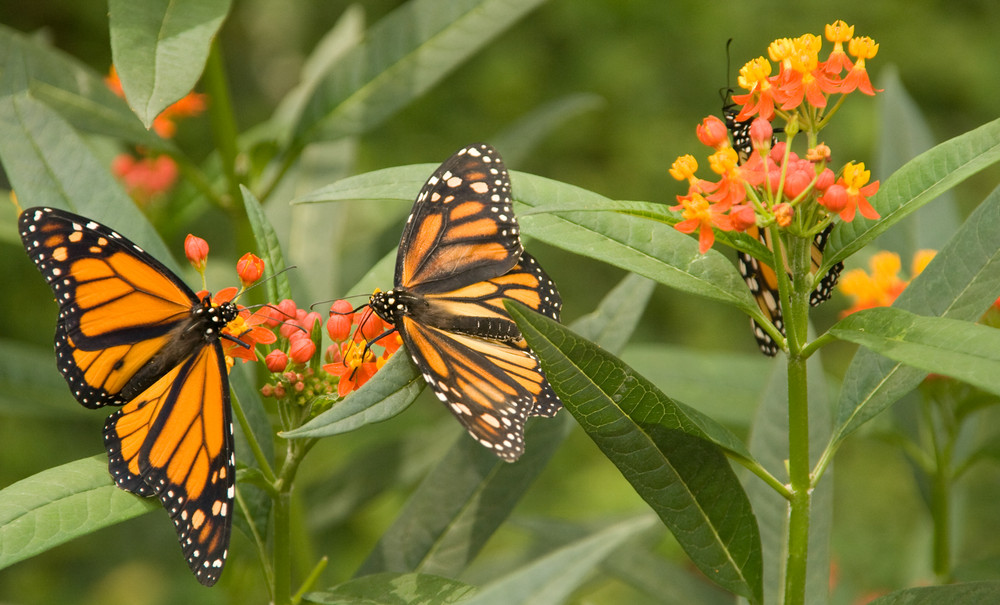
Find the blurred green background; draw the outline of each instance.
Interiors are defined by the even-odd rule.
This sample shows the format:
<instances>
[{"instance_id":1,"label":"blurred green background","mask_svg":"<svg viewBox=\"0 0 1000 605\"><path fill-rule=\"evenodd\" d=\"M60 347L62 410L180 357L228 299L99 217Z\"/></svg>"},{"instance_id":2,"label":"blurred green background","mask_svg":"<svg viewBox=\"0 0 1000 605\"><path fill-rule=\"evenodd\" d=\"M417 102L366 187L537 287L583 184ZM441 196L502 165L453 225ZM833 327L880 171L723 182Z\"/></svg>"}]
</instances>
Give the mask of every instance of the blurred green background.
<instances>
[{"instance_id":1,"label":"blurred green background","mask_svg":"<svg viewBox=\"0 0 1000 605\"><path fill-rule=\"evenodd\" d=\"M356 172L419 162L439 163L464 143L491 138L532 110L571 94L587 93L600 100L549 135L513 168L578 185L612 198L672 203L682 188L665 172L675 157L686 152L704 156L693 129L703 116L721 112L719 90L735 83L738 68L778 37L821 32L824 24L841 18L881 44L878 56L868 64L877 88L883 71L892 64L940 142L998 117L1000 3L993 0L797 2L550 0L418 101L358 141ZM459 432L441 406L422 401L379 428L324 441L305 462L300 523L305 562L325 553L332 558L323 583L347 580L395 515L415 480ZM0 572L0 602L171 603L186 597L200 603L260 602L257 565L246 537L235 533L223 590L203 591L188 576L164 513L159 511L81 539ZM837 459L833 554L838 582L833 601L849 604L868 592L929 580L929 525L919 490L900 451L876 438L877 428L849 440ZM0 337L37 344L38 364L52 370L53 398L28 408L16 394L0 394L0 487L59 463L98 453L103 416L75 405L55 371L50 345L56 310L48 289L20 248L7 207L0 235L4 317ZM241 130L263 121L296 82L303 60L350 3L247 0L237 2L220 35ZM591 524L644 509L643 503L585 436L575 432L483 555L495 569L505 552L528 539L518 524L538 517ZM748 360L771 368L757 352L745 318L732 309L658 288L633 339L633 343L682 345L720 354L719 364ZM0 24L38 35L104 74L111 63L105 3L42 1L0 4ZM621 271L549 247L527 244L561 287L566 322L588 313L622 275ZM345 489L365 491L363 477L352 476L350 461L361 452L377 453L391 438L414 433L418 443L445 443L413 452L411 477L371 496L360 512L338 510ZM875 162L880 101L852 97L826 138L838 165L851 158L867 162L878 179L887 176ZM996 535L1000 527L997 468L983 467L968 482L959 520L967 535ZM357 254L348 255L326 297L364 293L344 291L381 256L395 249L401 222L357 230ZM753 412L752 397L704 401L705 410L745 435ZM228 233L207 220L161 235L178 254L186 231L196 230L222 255L238 252ZM196 159L207 157L213 145L205 116L181 122L176 142ZM965 214L995 186L1000 173L992 168L958 187L955 198ZM586 591L597 602L643 602L644 597L612 582L596 581ZM957 545L957 560L977 561L972 577L1000 577L1000 566L981 562L1000 554L962 545ZM823 361L835 384L854 348L835 344ZM816 324L825 328L847 304L839 294L814 314ZM402 3L377 0L362 3L369 24ZM733 39L727 73L726 40Z\"/></svg>"}]
</instances>

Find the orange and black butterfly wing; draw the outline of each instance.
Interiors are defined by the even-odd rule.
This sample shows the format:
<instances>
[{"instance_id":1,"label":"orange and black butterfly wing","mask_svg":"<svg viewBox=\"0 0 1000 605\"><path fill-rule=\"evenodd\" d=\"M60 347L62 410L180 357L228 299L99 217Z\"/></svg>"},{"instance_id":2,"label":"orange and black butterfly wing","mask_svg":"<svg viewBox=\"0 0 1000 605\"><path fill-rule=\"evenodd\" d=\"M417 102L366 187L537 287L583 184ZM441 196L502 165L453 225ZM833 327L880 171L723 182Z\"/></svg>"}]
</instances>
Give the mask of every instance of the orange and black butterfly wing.
<instances>
[{"instance_id":1,"label":"orange and black butterfly wing","mask_svg":"<svg viewBox=\"0 0 1000 605\"><path fill-rule=\"evenodd\" d=\"M170 334L189 321L192 306L198 302L193 292L152 256L116 232L92 220L61 210L49 208L28 208L19 217L19 230L26 250L52 289L60 309L55 338L58 366L76 399L85 406L94 408L109 404L122 405L153 383L158 376L149 374L149 362L166 348L173 338Z\"/></svg>"},{"instance_id":2,"label":"orange and black butterfly wing","mask_svg":"<svg viewBox=\"0 0 1000 605\"><path fill-rule=\"evenodd\" d=\"M449 409L471 435L505 461L515 462L524 451L524 423L540 398L554 397L534 355L526 347L447 331L422 324L405 315L398 326L404 344L435 394Z\"/></svg>"},{"instance_id":3,"label":"orange and black butterfly wing","mask_svg":"<svg viewBox=\"0 0 1000 605\"><path fill-rule=\"evenodd\" d=\"M814 289L810 296L810 306L817 306L831 297L843 268L843 262L838 262L830 268L820 281L819 285ZM811 265L814 274L822 265L823 254L828 238L833 228L833 224L831 224L815 236L811 252Z\"/></svg>"},{"instance_id":4,"label":"orange and black butterfly wing","mask_svg":"<svg viewBox=\"0 0 1000 605\"><path fill-rule=\"evenodd\" d=\"M442 164L427 181L417 197L401 237L394 278L395 287L415 293L446 292L474 283L502 275L514 266L523 249L519 237L519 228L512 210L509 177L501 158L491 146L475 143L460 150Z\"/></svg>"},{"instance_id":5,"label":"orange and black butterfly wing","mask_svg":"<svg viewBox=\"0 0 1000 605\"><path fill-rule=\"evenodd\" d=\"M521 350L521 354L535 358L503 306L503 298L515 300L559 322L562 302L556 286L533 257L525 251L512 269L502 276L476 283L451 292L428 295L426 299L432 310L429 317L417 312L413 315L416 320L453 333L466 334L495 341L505 346ZM529 389L533 399L527 415L552 417L562 406L536 363L538 389Z\"/></svg>"},{"instance_id":6,"label":"orange and black butterfly wing","mask_svg":"<svg viewBox=\"0 0 1000 605\"><path fill-rule=\"evenodd\" d=\"M738 252L738 269L740 273L764 315L769 318L772 324L784 335L785 331L781 307L776 274L771 266L744 252ZM772 357L776 355L779 349L778 345L772 338L755 320L751 319L751 326L760 351L764 354ZM765 233L752 226L747 233L758 238L773 251Z\"/></svg>"},{"instance_id":7,"label":"orange and black butterfly wing","mask_svg":"<svg viewBox=\"0 0 1000 605\"><path fill-rule=\"evenodd\" d=\"M221 343L216 340L175 367L145 391L108 417L103 432L111 473L118 487L142 496L157 495L173 521L187 562L199 582L207 586L215 584L226 560L233 514L235 466L228 383Z\"/></svg>"}]
</instances>

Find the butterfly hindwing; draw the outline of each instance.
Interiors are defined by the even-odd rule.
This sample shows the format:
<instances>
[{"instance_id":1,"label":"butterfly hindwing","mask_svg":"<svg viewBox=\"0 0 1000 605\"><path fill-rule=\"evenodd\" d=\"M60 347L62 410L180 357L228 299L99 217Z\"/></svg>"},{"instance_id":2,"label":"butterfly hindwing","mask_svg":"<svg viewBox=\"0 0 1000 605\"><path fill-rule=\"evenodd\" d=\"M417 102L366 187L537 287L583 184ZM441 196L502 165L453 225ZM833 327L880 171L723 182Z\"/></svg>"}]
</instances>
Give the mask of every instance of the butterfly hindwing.
<instances>
[{"instance_id":1,"label":"butterfly hindwing","mask_svg":"<svg viewBox=\"0 0 1000 605\"><path fill-rule=\"evenodd\" d=\"M471 435L507 462L517 460L524 451L523 435L524 423L547 384L535 357L527 348L473 336L458 334L420 324L409 317L402 317L400 333L405 346L436 396L444 403Z\"/></svg>"},{"instance_id":2,"label":"butterfly hindwing","mask_svg":"<svg viewBox=\"0 0 1000 605\"><path fill-rule=\"evenodd\" d=\"M55 338L58 367L80 404L93 408L109 404L121 405L152 382L150 378L128 388L134 377L170 340L170 333L188 321L191 308L198 301L193 293L165 267L140 248L114 231L94 221L60 210L48 208L31 208L21 214L18 224L26 250L53 290L60 309Z\"/></svg>"},{"instance_id":3,"label":"butterfly hindwing","mask_svg":"<svg viewBox=\"0 0 1000 605\"><path fill-rule=\"evenodd\" d=\"M173 520L188 565L202 584L211 585L216 582L226 559L233 511L235 466L228 386L220 342L215 342L176 367L147 390L107 418L104 436L112 476L119 487L142 496L157 495Z\"/></svg>"},{"instance_id":4,"label":"butterfly hindwing","mask_svg":"<svg viewBox=\"0 0 1000 605\"><path fill-rule=\"evenodd\" d=\"M429 179L418 195L401 237L395 272L395 285L417 293L449 291L461 286L502 275L514 265L522 251L518 225L512 211L509 176L500 156L489 145L475 144L463 148L441 165Z\"/></svg>"}]
</instances>

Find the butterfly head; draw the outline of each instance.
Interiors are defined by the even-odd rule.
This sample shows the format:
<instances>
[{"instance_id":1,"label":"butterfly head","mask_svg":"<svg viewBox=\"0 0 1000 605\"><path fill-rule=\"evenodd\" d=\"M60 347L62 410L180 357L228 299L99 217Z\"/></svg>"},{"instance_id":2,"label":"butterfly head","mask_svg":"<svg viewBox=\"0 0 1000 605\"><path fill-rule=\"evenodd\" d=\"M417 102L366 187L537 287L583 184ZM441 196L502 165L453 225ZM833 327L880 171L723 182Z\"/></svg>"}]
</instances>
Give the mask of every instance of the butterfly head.
<instances>
[{"instance_id":1,"label":"butterfly head","mask_svg":"<svg viewBox=\"0 0 1000 605\"><path fill-rule=\"evenodd\" d=\"M398 296L395 290L382 291L376 290L371 296L369 302L370 308L382 319L387 322L394 324L396 323L396 317L400 314L404 314L407 310L407 306L403 300Z\"/></svg>"}]
</instances>

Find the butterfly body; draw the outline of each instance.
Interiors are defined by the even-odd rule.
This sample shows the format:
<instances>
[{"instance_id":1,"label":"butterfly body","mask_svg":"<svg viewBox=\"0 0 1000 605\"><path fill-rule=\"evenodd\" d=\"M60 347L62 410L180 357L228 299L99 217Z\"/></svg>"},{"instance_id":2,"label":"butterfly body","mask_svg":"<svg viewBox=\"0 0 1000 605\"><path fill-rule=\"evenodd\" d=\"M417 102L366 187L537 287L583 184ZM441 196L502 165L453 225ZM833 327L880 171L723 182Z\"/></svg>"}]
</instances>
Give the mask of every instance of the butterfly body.
<instances>
[{"instance_id":1,"label":"butterfly body","mask_svg":"<svg viewBox=\"0 0 1000 605\"><path fill-rule=\"evenodd\" d=\"M222 331L238 314L234 303L213 304L209 296L198 297L172 272L138 246L106 226L78 215L52 208L28 208L19 217L19 229L26 250L52 289L60 310L54 338L58 367L75 398L85 407L120 406L105 422L104 439L111 474L118 487L142 496L157 495L172 518L190 568L203 585L216 583L226 558L231 527L235 468L227 370L221 342Z\"/></svg>"},{"instance_id":2,"label":"butterfly body","mask_svg":"<svg viewBox=\"0 0 1000 605\"><path fill-rule=\"evenodd\" d=\"M561 406L536 359L502 304L505 299L516 300L558 321L562 302L554 285L532 256L523 251L517 222L512 212L509 178L498 153L488 145L478 144L464 147L440 166L419 192L400 240L393 289L373 294L369 303L374 312L397 329L409 354L436 395L474 438L506 461L515 461L523 451L523 425L529 415L553 416Z\"/></svg>"}]
</instances>

